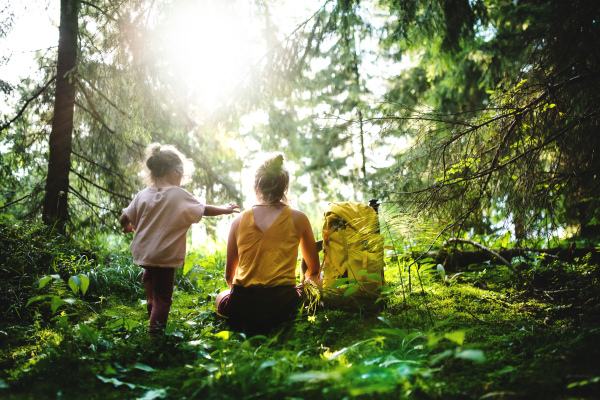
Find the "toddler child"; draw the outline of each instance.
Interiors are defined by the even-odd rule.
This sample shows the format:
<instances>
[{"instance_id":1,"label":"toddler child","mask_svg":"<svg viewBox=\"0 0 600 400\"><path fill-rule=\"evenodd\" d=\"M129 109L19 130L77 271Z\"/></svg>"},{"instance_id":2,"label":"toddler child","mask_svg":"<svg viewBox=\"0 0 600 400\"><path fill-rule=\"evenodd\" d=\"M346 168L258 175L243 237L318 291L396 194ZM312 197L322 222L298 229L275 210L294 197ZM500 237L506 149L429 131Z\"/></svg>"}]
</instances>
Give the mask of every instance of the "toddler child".
<instances>
[{"instance_id":1,"label":"toddler child","mask_svg":"<svg viewBox=\"0 0 600 400\"><path fill-rule=\"evenodd\" d=\"M239 212L239 207L233 203L220 207L203 204L180 186L188 180L193 169L192 163L173 146L154 143L148 146L146 150L145 172L148 186L137 194L128 207L123 210L120 220L124 233L135 232L135 236L130 246L134 262L144 268L142 279L146 293L148 314L150 318L149 333L153 334L162 330L166 325L172 301L175 268L182 267L185 261L186 251L186 234L191 224L199 222L202 216L214 216Z\"/></svg>"}]
</instances>

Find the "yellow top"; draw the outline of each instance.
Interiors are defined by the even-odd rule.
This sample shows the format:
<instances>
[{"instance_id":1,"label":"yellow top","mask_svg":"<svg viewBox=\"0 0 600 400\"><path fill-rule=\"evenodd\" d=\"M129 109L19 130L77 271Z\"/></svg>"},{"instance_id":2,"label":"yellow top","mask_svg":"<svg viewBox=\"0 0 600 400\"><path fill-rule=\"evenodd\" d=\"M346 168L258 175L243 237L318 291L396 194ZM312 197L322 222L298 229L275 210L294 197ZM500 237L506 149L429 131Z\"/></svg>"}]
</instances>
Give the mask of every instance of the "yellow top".
<instances>
[{"instance_id":1,"label":"yellow top","mask_svg":"<svg viewBox=\"0 0 600 400\"><path fill-rule=\"evenodd\" d=\"M238 228L237 241L239 260L234 279L232 284L245 287L254 286L270 287L284 285L296 285L296 274L295 274L300 238L296 230L292 217L292 211L290 207L286 206L271 225L264 232L256 225L252 208L245 211Z\"/></svg>"}]
</instances>

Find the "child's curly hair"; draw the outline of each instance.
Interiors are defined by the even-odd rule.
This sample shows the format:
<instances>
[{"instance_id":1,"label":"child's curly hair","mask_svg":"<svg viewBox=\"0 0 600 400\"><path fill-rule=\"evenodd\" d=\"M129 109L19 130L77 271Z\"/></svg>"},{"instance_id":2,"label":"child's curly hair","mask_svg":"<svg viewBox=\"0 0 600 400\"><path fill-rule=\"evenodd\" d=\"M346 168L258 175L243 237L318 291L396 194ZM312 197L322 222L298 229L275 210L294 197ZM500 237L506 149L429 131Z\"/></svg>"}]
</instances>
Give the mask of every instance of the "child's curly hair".
<instances>
[{"instance_id":1,"label":"child's curly hair","mask_svg":"<svg viewBox=\"0 0 600 400\"><path fill-rule=\"evenodd\" d=\"M262 204L271 205L282 203L287 204L288 200L286 196L289 185L290 175L284 163L284 155L281 153L275 153L267 158L257 169L255 175L254 189L258 199Z\"/></svg>"},{"instance_id":2,"label":"child's curly hair","mask_svg":"<svg viewBox=\"0 0 600 400\"><path fill-rule=\"evenodd\" d=\"M173 145L162 145L158 143L150 143L146 149L145 168L143 174L144 181L149 185L173 172L177 176L182 179L182 185L191 181L191 176L194 170L193 163L188 159L178 150Z\"/></svg>"}]
</instances>

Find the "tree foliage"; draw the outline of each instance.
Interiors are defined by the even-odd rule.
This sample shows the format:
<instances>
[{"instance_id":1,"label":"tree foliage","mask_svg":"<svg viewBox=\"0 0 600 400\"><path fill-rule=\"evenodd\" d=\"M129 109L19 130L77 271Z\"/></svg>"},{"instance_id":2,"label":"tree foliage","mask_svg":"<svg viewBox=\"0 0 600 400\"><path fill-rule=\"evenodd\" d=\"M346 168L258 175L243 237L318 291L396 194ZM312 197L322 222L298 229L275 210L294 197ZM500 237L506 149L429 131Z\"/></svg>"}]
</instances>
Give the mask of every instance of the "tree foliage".
<instances>
[{"instance_id":1,"label":"tree foliage","mask_svg":"<svg viewBox=\"0 0 600 400\"><path fill-rule=\"evenodd\" d=\"M150 141L172 142L182 148L198 167L192 189L210 202L238 196L237 175L257 151L284 150L297 167L297 175L308 177L295 185L302 191L312 190L314 200L361 199L374 196L399 204L406 212L415 212L441 223L441 228L486 233L509 229L519 239L541 237L577 226L582 237L597 236L598 162L597 119L598 5L589 0L571 2L487 0L326 1L289 34L277 26L269 3L257 2L250 13L264 28L260 46L264 51L254 64L248 64L231 97L209 114L199 109L186 82L176 79L182 66L165 56L165 42L160 40L161 28L173 24L189 4L185 2L81 1L78 66L72 75L76 85L75 120L69 191L72 229L92 227L101 219L106 227L114 227L114 217L139 185L136 175L143 147ZM10 89L21 98L12 115L3 116L2 143L11 150L2 152L3 206L16 216L36 215L47 165L46 154L56 73L54 50L40 55L41 79L29 79ZM254 148L238 154L228 146L236 141Z\"/></svg>"},{"instance_id":2,"label":"tree foliage","mask_svg":"<svg viewBox=\"0 0 600 400\"><path fill-rule=\"evenodd\" d=\"M232 150L223 141L227 127L217 119L201 126L191 114L191 108L178 93L181 88L174 87L155 61L160 49L152 48L152 31L159 28L169 3L136 1L116 2L107 1L79 2L79 37L76 66L60 73L75 89L73 128L69 130L73 148L56 153L70 158L68 186L55 192L69 193L68 203L70 231L85 229L114 229L121 209L141 185L138 174L145 144L154 141L176 144L197 166L191 190L209 202L239 199L239 192L230 174L241 166ZM39 56L41 83L31 77L10 90L21 98L15 105L14 116L4 115L1 141L10 150L2 153L3 209L16 216L38 215L42 195L49 192L50 185L44 191L42 181L49 172L46 157L50 127L58 114L52 108L57 77L56 54L51 50ZM146 57L153 52L155 57Z\"/></svg>"}]
</instances>

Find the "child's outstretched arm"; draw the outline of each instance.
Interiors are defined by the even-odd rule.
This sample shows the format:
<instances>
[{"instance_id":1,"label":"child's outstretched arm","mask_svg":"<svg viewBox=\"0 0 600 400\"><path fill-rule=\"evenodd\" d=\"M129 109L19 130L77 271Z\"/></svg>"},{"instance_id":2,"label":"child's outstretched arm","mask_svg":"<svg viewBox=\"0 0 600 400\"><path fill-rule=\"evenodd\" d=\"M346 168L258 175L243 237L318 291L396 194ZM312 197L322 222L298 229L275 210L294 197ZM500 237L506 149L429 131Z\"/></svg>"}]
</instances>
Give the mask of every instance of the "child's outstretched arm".
<instances>
[{"instance_id":1,"label":"child's outstretched arm","mask_svg":"<svg viewBox=\"0 0 600 400\"><path fill-rule=\"evenodd\" d=\"M234 203L229 203L224 206L220 206L206 205L205 207L204 216L214 216L226 214L239 213L239 206Z\"/></svg>"},{"instance_id":2,"label":"child's outstretched arm","mask_svg":"<svg viewBox=\"0 0 600 400\"><path fill-rule=\"evenodd\" d=\"M135 232L136 227L131 223L125 214L122 214L119 219L124 233L128 233Z\"/></svg>"}]
</instances>

